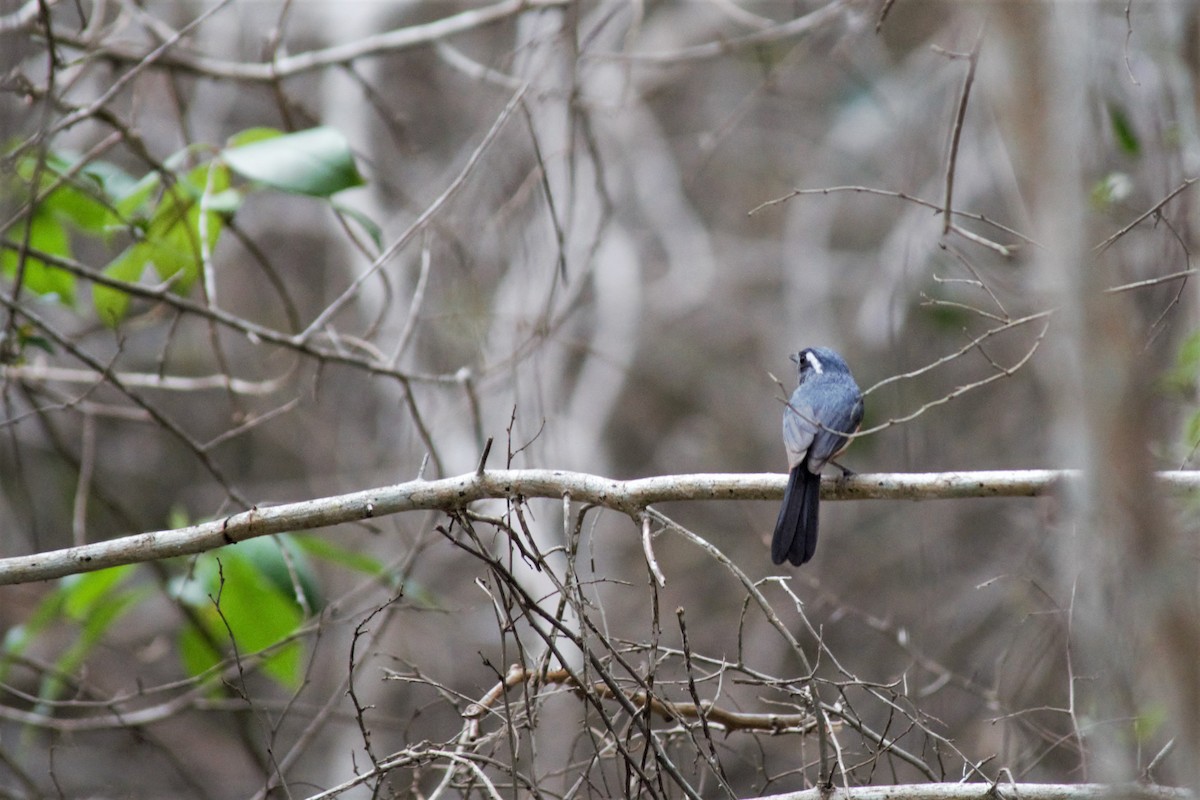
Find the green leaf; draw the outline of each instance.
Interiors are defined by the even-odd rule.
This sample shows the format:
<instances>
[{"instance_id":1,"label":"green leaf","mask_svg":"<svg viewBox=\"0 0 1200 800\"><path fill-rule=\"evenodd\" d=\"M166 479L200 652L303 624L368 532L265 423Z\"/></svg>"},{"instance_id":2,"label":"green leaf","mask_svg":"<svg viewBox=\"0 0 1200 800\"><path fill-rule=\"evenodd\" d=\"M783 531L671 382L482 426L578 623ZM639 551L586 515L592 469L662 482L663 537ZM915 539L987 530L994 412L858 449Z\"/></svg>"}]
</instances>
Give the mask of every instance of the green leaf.
<instances>
[{"instance_id":1,"label":"green leaf","mask_svg":"<svg viewBox=\"0 0 1200 800\"><path fill-rule=\"evenodd\" d=\"M61 223L43 208L40 208L9 234L8 241L12 246L18 246L24 241L27 231L29 244L32 249L52 255L70 258L71 252L69 238ZM60 268L54 267L31 255L26 255L22 277L23 287L41 296L56 296L65 304L74 304L75 279L72 274ZM11 278L16 276L20 262L19 252L6 247L0 254L0 270Z\"/></svg>"},{"instance_id":2,"label":"green leaf","mask_svg":"<svg viewBox=\"0 0 1200 800\"><path fill-rule=\"evenodd\" d=\"M170 529L177 529L187 527L193 524L193 521L184 505L176 503L169 509L167 517L167 527Z\"/></svg>"},{"instance_id":3,"label":"green leaf","mask_svg":"<svg viewBox=\"0 0 1200 800\"><path fill-rule=\"evenodd\" d=\"M1133 721L1133 735L1136 741L1144 744L1153 737L1161 733L1164 727L1171 717L1166 708L1160 703L1154 703L1137 715Z\"/></svg>"},{"instance_id":4,"label":"green leaf","mask_svg":"<svg viewBox=\"0 0 1200 800\"><path fill-rule=\"evenodd\" d=\"M116 195L117 201L116 205L118 213L125 219L135 219L149 215L148 204L155 191L160 187L162 178L159 172L150 172L144 176L121 194Z\"/></svg>"},{"instance_id":5,"label":"green leaf","mask_svg":"<svg viewBox=\"0 0 1200 800\"><path fill-rule=\"evenodd\" d=\"M180 635L179 646L184 668L195 677L218 665L233 652L217 653L211 642L223 643L235 648L241 657L273 647L263 663L263 671L285 686L295 689L302 678L302 649L298 641L275 647L294 632L303 621L303 614L296 600L289 580L283 588L265 565L269 560L261 546L246 548L244 542L216 554L205 554L195 561L191 581L181 582L175 594L183 601L193 604L204 630L186 629Z\"/></svg>"},{"instance_id":6,"label":"green leaf","mask_svg":"<svg viewBox=\"0 0 1200 800\"><path fill-rule=\"evenodd\" d=\"M272 583L278 591L295 599L296 588L293 582L293 570L309 611L316 613L324 607L324 600L311 564L302 549L290 534L281 534L271 537L261 537L244 541L237 548L255 568Z\"/></svg>"},{"instance_id":7,"label":"green leaf","mask_svg":"<svg viewBox=\"0 0 1200 800\"><path fill-rule=\"evenodd\" d=\"M397 575L387 569L386 565L372 557L337 545L320 536L304 535L294 535L291 540L310 556L372 577L395 589L401 585ZM423 585L413 580L403 582L403 592L406 597L431 609L439 609L443 608L435 593L431 592Z\"/></svg>"},{"instance_id":8,"label":"green leaf","mask_svg":"<svg viewBox=\"0 0 1200 800\"><path fill-rule=\"evenodd\" d=\"M55 669L45 675L39 689L39 697L45 700L58 699L67 684L62 677L76 673L107 631L130 609L149 593L149 586L138 590L110 591L93 599L84 618L80 619L81 627L79 635L55 662Z\"/></svg>"},{"instance_id":9,"label":"green leaf","mask_svg":"<svg viewBox=\"0 0 1200 800\"><path fill-rule=\"evenodd\" d=\"M1123 108L1114 103L1108 103L1108 109L1113 132L1119 148L1128 155L1137 157L1141 150L1140 142L1133 125Z\"/></svg>"},{"instance_id":10,"label":"green leaf","mask_svg":"<svg viewBox=\"0 0 1200 800\"><path fill-rule=\"evenodd\" d=\"M1200 445L1200 412L1195 412L1185 421L1184 438L1184 443L1191 448Z\"/></svg>"},{"instance_id":11,"label":"green leaf","mask_svg":"<svg viewBox=\"0 0 1200 800\"><path fill-rule=\"evenodd\" d=\"M294 536L295 543L309 555L372 577L387 577L384 565L378 560L368 555L337 546L321 536Z\"/></svg>"},{"instance_id":12,"label":"green leaf","mask_svg":"<svg viewBox=\"0 0 1200 800\"><path fill-rule=\"evenodd\" d=\"M968 313L964 309L946 304L936 303L921 308L921 312L935 327L944 331L960 331L969 321Z\"/></svg>"},{"instance_id":13,"label":"green leaf","mask_svg":"<svg viewBox=\"0 0 1200 800\"><path fill-rule=\"evenodd\" d=\"M114 328L127 314L131 296L123 290L95 283L92 288L92 299L98 318L105 324ZM150 257L151 248L143 242L130 246L103 270L104 274L113 278L132 283L139 281Z\"/></svg>"},{"instance_id":14,"label":"green leaf","mask_svg":"<svg viewBox=\"0 0 1200 800\"><path fill-rule=\"evenodd\" d=\"M22 330L19 335L19 341L22 351L27 347L36 347L51 355L56 353L54 346L48 338L34 334L29 333L28 330Z\"/></svg>"},{"instance_id":15,"label":"green leaf","mask_svg":"<svg viewBox=\"0 0 1200 800\"><path fill-rule=\"evenodd\" d=\"M63 186L51 193L44 202L44 207L58 218L70 222L77 228L91 234L105 234L119 223L119 219L114 212L105 202L85 192L70 186Z\"/></svg>"},{"instance_id":16,"label":"green leaf","mask_svg":"<svg viewBox=\"0 0 1200 800\"><path fill-rule=\"evenodd\" d=\"M61 222L66 222L83 231L93 234L101 234L121 222L114 205L115 200L133 184L133 179L116 165L99 160L80 165L81 155L65 150L46 153L39 169L40 154L29 154L23 157L16 166L15 175L20 184L18 188L7 188L26 199L33 194L33 178L38 177L37 192L46 194L41 198L39 207Z\"/></svg>"},{"instance_id":17,"label":"green leaf","mask_svg":"<svg viewBox=\"0 0 1200 800\"><path fill-rule=\"evenodd\" d=\"M333 207L335 211L355 221L369 236L378 250L382 250L383 232L380 226L372 219L364 213L356 209L334 202Z\"/></svg>"},{"instance_id":18,"label":"green leaf","mask_svg":"<svg viewBox=\"0 0 1200 800\"><path fill-rule=\"evenodd\" d=\"M22 624L14 626L7 631L2 642L3 651L7 656L20 656L37 638L40 633L61 616L63 597L61 592L56 591L46 596L31 615ZM4 676L10 663L10 659L0 659L0 677Z\"/></svg>"},{"instance_id":19,"label":"green leaf","mask_svg":"<svg viewBox=\"0 0 1200 800\"><path fill-rule=\"evenodd\" d=\"M1175 365L1164 374L1162 378L1163 387L1169 391L1181 393L1189 393L1200 376L1200 331L1192 334L1180 344ZM1194 441L1189 435L1189 441Z\"/></svg>"},{"instance_id":20,"label":"green leaf","mask_svg":"<svg viewBox=\"0 0 1200 800\"><path fill-rule=\"evenodd\" d=\"M261 131L246 135L252 141L228 148L222 152L221 159L243 177L285 192L321 197L328 197L342 190L362 185L364 181L357 169L348 142L340 132L330 127L318 127L304 131L272 137Z\"/></svg>"},{"instance_id":21,"label":"green leaf","mask_svg":"<svg viewBox=\"0 0 1200 800\"><path fill-rule=\"evenodd\" d=\"M69 620L77 625L77 633L54 661L55 669L47 672L39 690L39 697L48 701L61 695L65 684L61 677L76 672L104 635L120 617L148 594L150 587L129 587L125 585L136 568L130 565L65 578L60 581L55 591L48 595L24 624L10 629L3 641L4 652L11 655L20 654L39 639L40 634L57 623Z\"/></svg>"},{"instance_id":22,"label":"green leaf","mask_svg":"<svg viewBox=\"0 0 1200 800\"><path fill-rule=\"evenodd\" d=\"M205 164L195 169L165 192L147 227L144 243L150 248L149 260L162 280L175 279L172 290L184 295L199 277L203 253L201 245L201 203L204 192L210 190L214 198L227 191L229 184L228 170L221 166ZM210 254L215 248L224 224L222 216L213 209L204 211L205 229Z\"/></svg>"},{"instance_id":23,"label":"green leaf","mask_svg":"<svg viewBox=\"0 0 1200 800\"><path fill-rule=\"evenodd\" d=\"M128 173L119 167L109 162L100 160L95 160L90 162L81 170L80 175L91 181L98 187L105 197L112 199L122 197L134 189L138 182Z\"/></svg>"},{"instance_id":24,"label":"green leaf","mask_svg":"<svg viewBox=\"0 0 1200 800\"><path fill-rule=\"evenodd\" d=\"M202 232L207 236L207 246L210 253L215 249L225 225L224 214L236 210L241 201L240 194L229 188L230 175L223 165L204 164L192 170L164 191L145 225L141 240L130 246L104 269L105 274L129 282L139 282L147 266L153 267L160 280L173 280L171 290L185 295L199 278L203 261ZM106 325L115 326L128 314L129 296L125 291L96 285L93 289L93 300L98 316ZM135 191L138 196L153 189L157 182L149 182Z\"/></svg>"},{"instance_id":25,"label":"green leaf","mask_svg":"<svg viewBox=\"0 0 1200 800\"><path fill-rule=\"evenodd\" d=\"M212 647L207 637L199 630L191 626L186 626L180 633L177 643L181 663L186 673L193 678L201 676L218 665L222 660L222 654ZM212 628L211 622L206 621L205 630ZM208 616L203 614L202 619Z\"/></svg>"},{"instance_id":26,"label":"green leaf","mask_svg":"<svg viewBox=\"0 0 1200 800\"><path fill-rule=\"evenodd\" d=\"M133 565L125 565L88 573L70 576L62 579L60 585L64 600L62 608L65 614L78 621L85 621L108 594L130 578L134 569Z\"/></svg>"},{"instance_id":27,"label":"green leaf","mask_svg":"<svg viewBox=\"0 0 1200 800\"><path fill-rule=\"evenodd\" d=\"M228 149L240 147L258 142L276 138L283 136L284 132L278 129L270 127L256 127L254 128L246 129L235 134L228 139L226 147Z\"/></svg>"},{"instance_id":28,"label":"green leaf","mask_svg":"<svg viewBox=\"0 0 1200 800\"><path fill-rule=\"evenodd\" d=\"M44 200L45 207L61 219L67 220L81 230L94 234L104 233L120 225L121 219L115 207L116 199L135 185L133 178L114 164L98 160L92 161L79 168L80 155L71 152L61 151L49 155L46 160L47 170L43 180L43 190L59 180L69 172L78 168L78 173L60 185Z\"/></svg>"}]
</instances>

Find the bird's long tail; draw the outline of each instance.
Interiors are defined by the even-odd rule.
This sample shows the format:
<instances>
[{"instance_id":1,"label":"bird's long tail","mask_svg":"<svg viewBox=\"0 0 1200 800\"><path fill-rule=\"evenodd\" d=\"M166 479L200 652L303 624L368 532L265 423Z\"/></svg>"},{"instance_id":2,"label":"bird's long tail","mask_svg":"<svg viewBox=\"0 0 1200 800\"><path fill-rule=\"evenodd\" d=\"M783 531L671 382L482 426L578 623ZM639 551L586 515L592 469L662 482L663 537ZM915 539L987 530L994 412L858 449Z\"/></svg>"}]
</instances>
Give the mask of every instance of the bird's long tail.
<instances>
[{"instance_id":1,"label":"bird's long tail","mask_svg":"<svg viewBox=\"0 0 1200 800\"><path fill-rule=\"evenodd\" d=\"M774 531L772 543L772 559L775 564L780 564L787 560L797 567L811 559L815 551L818 536L820 477L808 471L803 462L792 469Z\"/></svg>"}]
</instances>

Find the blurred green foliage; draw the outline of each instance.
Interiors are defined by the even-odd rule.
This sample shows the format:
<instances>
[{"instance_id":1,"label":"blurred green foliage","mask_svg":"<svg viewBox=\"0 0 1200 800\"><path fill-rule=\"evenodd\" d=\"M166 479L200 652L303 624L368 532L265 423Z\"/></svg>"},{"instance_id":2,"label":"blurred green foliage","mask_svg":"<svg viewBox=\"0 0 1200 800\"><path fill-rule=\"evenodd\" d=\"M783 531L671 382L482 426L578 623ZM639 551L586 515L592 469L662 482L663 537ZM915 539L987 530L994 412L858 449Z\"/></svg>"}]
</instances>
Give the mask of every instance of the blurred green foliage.
<instances>
[{"instance_id":1,"label":"blurred green foliage","mask_svg":"<svg viewBox=\"0 0 1200 800\"><path fill-rule=\"evenodd\" d=\"M364 183L346 139L336 129L320 127L291 134L268 128L254 128L232 136L224 149L192 144L165 160L161 168L136 178L115 165L96 159L81 165L79 155L57 151L47 155L31 151L16 159L16 167L1 188L29 209L5 232L0 257L0 270L11 279L19 275L22 288L72 307L77 300L77 276L52 262L56 259L74 260L73 236L98 241L114 253L102 270L106 276L127 283L140 282L150 268L159 283L182 295L188 293L199 279L205 262L216 248L227 223L250 193L266 189L324 199ZM130 295L117 286L94 285L91 294L97 318L113 327L128 315ZM336 210L353 218L378 244L380 228L359 212L335 205ZM231 172L244 180L235 186Z\"/></svg>"}]
</instances>

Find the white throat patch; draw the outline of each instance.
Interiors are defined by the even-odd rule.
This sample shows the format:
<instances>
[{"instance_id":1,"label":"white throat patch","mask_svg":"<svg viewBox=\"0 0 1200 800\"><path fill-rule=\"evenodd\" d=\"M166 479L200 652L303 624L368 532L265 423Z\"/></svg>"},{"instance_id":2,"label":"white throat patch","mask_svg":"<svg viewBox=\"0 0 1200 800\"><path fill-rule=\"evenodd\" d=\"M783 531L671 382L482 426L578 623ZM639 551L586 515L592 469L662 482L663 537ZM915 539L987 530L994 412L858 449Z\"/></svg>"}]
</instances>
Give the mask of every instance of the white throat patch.
<instances>
[{"instance_id":1,"label":"white throat patch","mask_svg":"<svg viewBox=\"0 0 1200 800\"><path fill-rule=\"evenodd\" d=\"M810 351L805 353L805 358L816 373L821 375L823 372L823 368L821 363L817 357Z\"/></svg>"}]
</instances>

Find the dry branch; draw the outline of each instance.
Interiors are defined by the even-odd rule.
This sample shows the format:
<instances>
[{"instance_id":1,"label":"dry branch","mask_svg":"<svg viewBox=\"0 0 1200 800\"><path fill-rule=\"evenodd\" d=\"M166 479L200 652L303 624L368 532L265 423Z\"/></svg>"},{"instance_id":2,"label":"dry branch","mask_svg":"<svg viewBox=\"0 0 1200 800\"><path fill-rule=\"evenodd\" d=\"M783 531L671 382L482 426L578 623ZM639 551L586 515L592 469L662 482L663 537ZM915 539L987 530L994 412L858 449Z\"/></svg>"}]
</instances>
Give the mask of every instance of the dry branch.
<instances>
[{"instance_id":1,"label":"dry branch","mask_svg":"<svg viewBox=\"0 0 1200 800\"><path fill-rule=\"evenodd\" d=\"M564 6L566 0L504 0L493 5L468 10L429 22L402 27L350 42L281 57L269 62L235 62L177 50L156 60L163 66L216 79L268 83L321 69L352 63L361 58L391 54L433 44L462 33L495 23L527 11ZM141 65L149 58L144 49L120 44L97 43L81 37L61 35L60 40L111 60Z\"/></svg>"},{"instance_id":2,"label":"dry branch","mask_svg":"<svg viewBox=\"0 0 1200 800\"><path fill-rule=\"evenodd\" d=\"M117 566L199 553L265 535L325 527L416 510L454 510L483 499L564 498L621 512L638 522L641 512L652 504L674 501L721 500L777 500L782 497L787 476L773 473L668 475L624 481L578 472L536 469L532 470L488 470L432 481L419 480L346 494L275 506L255 508L209 522L178 529L150 532L43 553L0 559L0 585L24 583ZM929 473L874 473L823 481L823 499L948 499L994 497L1032 497L1050 493L1062 480L1079 478L1077 470L1021 470ZM1200 489L1200 471L1172 471L1157 473L1163 490L1179 491Z\"/></svg>"},{"instance_id":3,"label":"dry branch","mask_svg":"<svg viewBox=\"0 0 1200 800\"><path fill-rule=\"evenodd\" d=\"M830 790L819 788L775 795L759 800L1007 800L1104 800L1119 798L1123 800L1191 800L1195 795L1185 789L1144 784L1107 785L1103 784L965 783L941 783L856 787L850 789L834 788Z\"/></svg>"},{"instance_id":4,"label":"dry branch","mask_svg":"<svg viewBox=\"0 0 1200 800\"><path fill-rule=\"evenodd\" d=\"M815 716L808 714L747 713L724 708L705 701L699 703L675 702L649 695L649 711L670 722L703 721L726 732L746 730L765 732L774 734L811 732L816 726ZM523 684L537 685L554 684L565 686L579 695L589 691L604 699L615 699L615 693L606 683L595 681L585 688L570 671L563 669L548 670L543 672L512 666L502 681L477 702L470 705L463 712L463 717L469 720L479 719L493 709L505 692ZM647 709L647 693L641 689L625 691L625 696L639 709Z\"/></svg>"}]
</instances>

